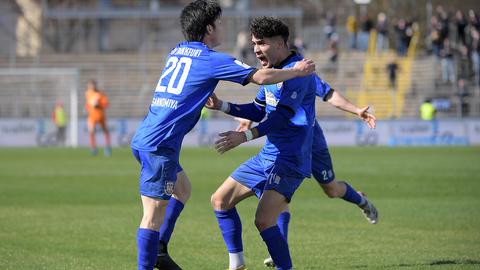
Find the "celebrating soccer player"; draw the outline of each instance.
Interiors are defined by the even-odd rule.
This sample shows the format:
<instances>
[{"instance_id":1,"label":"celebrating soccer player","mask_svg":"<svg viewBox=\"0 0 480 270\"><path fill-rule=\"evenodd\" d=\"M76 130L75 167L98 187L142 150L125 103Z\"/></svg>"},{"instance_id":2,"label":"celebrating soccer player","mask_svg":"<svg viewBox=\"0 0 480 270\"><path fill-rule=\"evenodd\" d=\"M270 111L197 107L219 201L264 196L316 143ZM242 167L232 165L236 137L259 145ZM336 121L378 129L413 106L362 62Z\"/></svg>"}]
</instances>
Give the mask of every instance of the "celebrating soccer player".
<instances>
[{"instance_id":1,"label":"celebrating soccer player","mask_svg":"<svg viewBox=\"0 0 480 270\"><path fill-rule=\"evenodd\" d=\"M333 198L340 198L359 207L368 221L372 224L378 223L378 213L374 205L367 199L363 193L355 191L346 181L336 181L331 158L323 132L318 122L315 121L312 150L312 174L328 197ZM330 85L319 77L315 75L316 83L316 95L335 107L354 114L365 121L370 128L375 128L376 120L372 114L368 112L368 107L360 108L351 103L337 91L330 87ZM283 235L287 240L289 220L291 216L287 207L280 215L277 221ZM253 121L245 119L237 119L240 123L236 131L244 131L250 129ZM272 258L268 258L263 262L267 266L275 267ZM217 103L224 103L218 99ZM211 97L216 99L216 96Z\"/></svg>"},{"instance_id":2,"label":"celebrating soccer player","mask_svg":"<svg viewBox=\"0 0 480 270\"><path fill-rule=\"evenodd\" d=\"M292 265L288 245L277 222L282 210L286 209L294 193L305 177L310 176L313 129L315 118L315 76L291 79L279 84L268 84L261 86L254 102L240 105L221 102L213 94L206 107L222 111L233 116L250 119L259 123L267 114L267 119L255 127L243 132L231 131L220 134L221 138L216 143L216 150L223 153L247 141L267 135L266 143L260 152L237 168L224 182L210 198L229 254L229 269L245 269L241 232L242 228L240 218L234 206L244 199L254 195L260 198L255 217L255 224L277 268L284 270L291 269ZM289 28L280 20L270 17L255 18L250 27L255 54L265 69L284 69L290 67L303 58L301 55L289 51L287 43L289 35Z\"/></svg>"},{"instance_id":3,"label":"celebrating soccer player","mask_svg":"<svg viewBox=\"0 0 480 270\"><path fill-rule=\"evenodd\" d=\"M310 75L315 69L313 62L308 60L300 61L286 69L266 69L258 70L242 63L230 56L211 50L220 44L222 29L220 6L215 1L197 0L186 6L182 11L180 18L181 25L186 41L179 44L170 52L164 69L157 84L148 114L137 129L131 143L133 154L141 165L140 180L140 191L143 208L143 216L137 234L138 260L138 269L152 269L157 261L156 267L162 269L180 269L167 254L166 247L174 228L175 222L190 194L190 187L188 179L179 163L179 155L183 138L195 125L199 119L202 108L220 80L225 80L245 85L250 82L258 84L274 84L300 76Z\"/></svg>"}]
</instances>

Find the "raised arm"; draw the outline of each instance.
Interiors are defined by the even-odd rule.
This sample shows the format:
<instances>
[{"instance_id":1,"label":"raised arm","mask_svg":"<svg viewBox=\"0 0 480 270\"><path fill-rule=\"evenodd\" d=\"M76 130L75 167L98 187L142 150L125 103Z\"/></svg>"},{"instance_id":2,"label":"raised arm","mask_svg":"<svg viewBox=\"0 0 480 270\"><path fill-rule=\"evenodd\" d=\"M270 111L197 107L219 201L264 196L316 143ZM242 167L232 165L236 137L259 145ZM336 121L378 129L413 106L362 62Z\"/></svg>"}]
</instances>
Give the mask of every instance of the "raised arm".
<instances>
[{"instance_id":1,"label":"raised arm","mask_svg":"<svg viewBox=\"0 0 480 270\"><path fill-rule=\"evenodd\" d=\"M368 112L369 106L364 107L360 108L355 105L337 91L332 89L329 93L325 100L332 105L344 111L349 112L356 115L365 121L372 130L376 127L376 119L374 115Z\"/></svg>"},{"instance_id":2,"label":"raised arm","mask_svg":"<svg viewBox=\"0 0 480 270\"><path fill-rule=\"evenodd\" d=\"M306 76L312 74L315 70L315 65L313 61L307 59L303 59L303 60L296 62L295 66L291 68L287 69L277 69L265 68L258 70L249 78L249 82L251 82L260 85L264 85L273 84L285 81L297 77L301 77Z\"/></svg>"}]
</instances>

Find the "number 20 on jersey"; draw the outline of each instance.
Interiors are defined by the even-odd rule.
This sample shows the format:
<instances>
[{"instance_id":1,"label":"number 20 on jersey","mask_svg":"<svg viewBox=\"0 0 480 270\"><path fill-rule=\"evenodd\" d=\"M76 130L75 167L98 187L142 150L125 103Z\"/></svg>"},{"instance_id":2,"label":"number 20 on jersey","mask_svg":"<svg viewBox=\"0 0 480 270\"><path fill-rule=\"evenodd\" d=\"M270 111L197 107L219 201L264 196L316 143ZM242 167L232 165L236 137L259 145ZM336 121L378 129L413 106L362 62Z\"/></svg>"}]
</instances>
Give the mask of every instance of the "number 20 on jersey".
<instances>
[{"instance_id":1,"label":"number 20 on jersey","mask_svg":"<svg viewBox=\"0 0 480 270\"><path fill-rule=\"evenodd\" d=\"M166 68L160 78L156 88L155 92L167 92L173 94L179 95L182 91L189 73L192 62L192 59L187 57L181 57L180 59L172 55L168 60L166 64ZM180 75L180 78L176 84L178 75ZM166 78L171 74L170 79Z\"/></svg>"}]
</instances>

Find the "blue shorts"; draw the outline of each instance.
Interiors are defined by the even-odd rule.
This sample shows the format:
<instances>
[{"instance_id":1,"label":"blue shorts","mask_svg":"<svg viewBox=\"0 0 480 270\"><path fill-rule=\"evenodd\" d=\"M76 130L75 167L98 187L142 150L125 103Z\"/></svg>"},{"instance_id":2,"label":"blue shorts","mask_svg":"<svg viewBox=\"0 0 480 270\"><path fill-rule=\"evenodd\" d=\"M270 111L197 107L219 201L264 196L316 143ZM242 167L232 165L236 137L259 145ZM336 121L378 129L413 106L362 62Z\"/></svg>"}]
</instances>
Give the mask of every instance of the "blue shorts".
<instances>
[{"instance_id":1,"label":"blue shorts","mask_svg":"<svg viewBox=\"0 0 480 270\"><path fill-rule=\"evenodd\" d=\"M333 168L331 157L329 153L328 148L322 147L315 147L315 142L312 147L312 174L319 184L327 184L335 179L335 174Z\"/></svg>"},{"instance_id":2,"label":"blue shorts","mask_svg":"<svg viewBox=\"0 0 480 270\"><path fill-rule=\"evenodd\" d=\"M183 170L178 161L178 157L176 153L169 149L160 149L154 152L136 150L132 148L132 152L137 161L141 164L140 181L140 194L144 196L165 200L169 200L173 193L177 175L177 173Z\"/></svg>"},{"instance_id":3,"label":"blue shorts","mask_svg":"<svg viewBox=\"0 0 480 270\"><path fill-rule=\"evenodd\" d=\"M265 190L275 190L281 194L290 202L295 190L299 187L305 177L288 169L288 166L282 165L282 162L278 160L274 162L262 159L258 154L251 158L238 167L230 176L236 181L252 190L259 199Z\"/></svg>"},{"instance_id":4,"label":"blue shorts","mask_svg":"<svg viewBox=\"0 0 480 270\"><path fill-rule=\"evenodd\" d=\"M335 178L331 157L329 153L326 140L318 121L315 121L313 141L312 144L312 174L319 184L327 184L334 180Z\"/></svg>"}]
</instances>

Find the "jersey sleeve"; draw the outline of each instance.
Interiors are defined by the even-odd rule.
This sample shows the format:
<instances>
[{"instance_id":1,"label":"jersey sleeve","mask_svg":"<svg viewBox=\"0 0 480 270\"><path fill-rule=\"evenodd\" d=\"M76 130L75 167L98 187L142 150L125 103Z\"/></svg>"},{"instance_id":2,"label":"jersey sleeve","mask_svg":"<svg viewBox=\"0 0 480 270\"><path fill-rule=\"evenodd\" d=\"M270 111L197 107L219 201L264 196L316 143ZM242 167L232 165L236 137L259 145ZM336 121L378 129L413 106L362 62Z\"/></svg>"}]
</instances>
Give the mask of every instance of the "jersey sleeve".
<instances>
[{"instance_id":1,"label":"jersey sleeve","mask_svg":"<svg viewBox=\"0 0 480 270\"><path fill-rule=\"evenodd\" d=\"M326 97L328 96L329 92L333 90L329 84L323 80L316 74L314 74L316 86L316 96L317 96L321 98L325 101L326 101Z\"/></svg>"},{"instance_id":2,"label":"jersey sleeve","mask_svg":"<svg viewBox=\"0 0 480 270\"><path fill-rule=\"evenodd\" d=\"M265 90L263 86L260 86L259 90L255 98L254 103L258 106L265 108L266 105Z\"/></svg>"},{"instance_id":3,"label":"jersey sleeve","mask_svg":"<svg viewBox=\"0 0 480 270\"><path fill-rule=\"evenodd\" d=\"M282 88L283 86L282 92L277 105L281 105L285 106L289 108L294 112L300 107L306 94L309 89L308 88L309 84L307 84L308 77L298 77L284 82Z\"/></svg>"},{"instance_id":4,"label":"jersey sleeve","mask_svg":"<svg viewBox=\"0 0 480 270\"><path fill-rule=\"evenodd\" d=\"M217 52L212 52L210 56L210 61L213 79L223 80L245 85L249 83L249 79L253 74L256 70L256 68L251 67L245 64L226 54Z\"/></svg>"}]
</instances>

